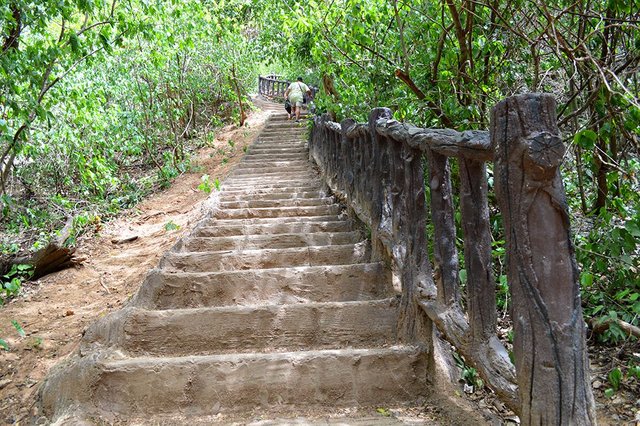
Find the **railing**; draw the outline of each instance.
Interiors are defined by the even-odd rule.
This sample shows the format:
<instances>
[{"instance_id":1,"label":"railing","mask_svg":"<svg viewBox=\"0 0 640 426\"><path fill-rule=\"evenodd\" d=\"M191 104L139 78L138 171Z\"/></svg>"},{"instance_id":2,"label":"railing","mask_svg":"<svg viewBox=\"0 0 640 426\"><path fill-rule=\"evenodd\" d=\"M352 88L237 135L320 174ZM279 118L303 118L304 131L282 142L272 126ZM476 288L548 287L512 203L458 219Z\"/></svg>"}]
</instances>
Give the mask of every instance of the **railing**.
<instances>
[{"instance_id":1,"label":"railing","mask_svg":"<svg viewBox=\"0 0 640 426\"><path fill-rule=\"evenodd\" d=\"M258 85L260 95L271 97L284 97L284 93L291 82L280 80L278 76L274 75L270 75L266 77L259 76L259 80Z\"/></svg>"},{"instance_id":2,"label":"railing","mask_svg":"<svg viewBox=\"0 0 640 426\"><path fill-rule=\"evenodd\" d=\"M259 75L258 88L258 92L260 95L272 98L277 98L275 97L283 98L286 90L290 83L289 81L279 79L282 77L273 74L265 77ZM309 86L312 93L311 98L314 99L317 92L317 87Z\"/></svg>"},{"instance_id":3,"label":"railing","mask_svg":"<svg viewBox=\"0 0 640 426\"><path fill-rule=\"evenodd\" d=\"M371 230L374 253L391 259L392 268L402 284L401 333L407 340L419 339L421 324L431 321L477 370L485 381L507 405L519 414L523 424L595 424L594 403L590 385L576 263L571 240L563 186L558 167L565 153L555 119L555 102L550 95L530 94L509 98L496 105L492 112L491 130L459 132L449 129L422 129L393 120L390 110L382 108L373 109L368 123L360 124L348 119L339 124L323 116L315 119L310 145L310 156L319 166L332 190L347 203ZM512 300L515 368L496 333L496 284L492 273L491 232L488 198L487 162L492 163L495 190L503 220L507 249L508 279ZM464 238L463 252L466 275L466 309L461 302L459 255L456 246L456 237ZM454 195L451 179L451 161L457 161L460 191ZM456 235L454 196L459 200L462 235ZM433 259L429 258L427 245L429 239L433 249ZM427 165L428 175L423 177L423 165ZM427 226L429 209L432 227Z\"/></svg>"}]
</instances>

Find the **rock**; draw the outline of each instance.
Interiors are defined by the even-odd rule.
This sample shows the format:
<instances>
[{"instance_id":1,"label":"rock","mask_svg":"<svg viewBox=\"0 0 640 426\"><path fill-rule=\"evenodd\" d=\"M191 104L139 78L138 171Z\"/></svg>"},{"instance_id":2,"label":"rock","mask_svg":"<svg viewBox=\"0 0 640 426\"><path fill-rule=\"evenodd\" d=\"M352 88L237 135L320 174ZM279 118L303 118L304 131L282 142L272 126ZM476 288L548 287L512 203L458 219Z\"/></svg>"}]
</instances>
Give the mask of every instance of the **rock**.
<instances>
[{"instance_id":1,"label":"rock","mask_svg":"<svg viewBox=\"0 0 640 426\"><path fill-rule=\"evenodd\" d=\"M600 389L602 386L603 385L601 381L597 380L593 382L592 387L595 389Z\"/></svg>"}]
</instances>

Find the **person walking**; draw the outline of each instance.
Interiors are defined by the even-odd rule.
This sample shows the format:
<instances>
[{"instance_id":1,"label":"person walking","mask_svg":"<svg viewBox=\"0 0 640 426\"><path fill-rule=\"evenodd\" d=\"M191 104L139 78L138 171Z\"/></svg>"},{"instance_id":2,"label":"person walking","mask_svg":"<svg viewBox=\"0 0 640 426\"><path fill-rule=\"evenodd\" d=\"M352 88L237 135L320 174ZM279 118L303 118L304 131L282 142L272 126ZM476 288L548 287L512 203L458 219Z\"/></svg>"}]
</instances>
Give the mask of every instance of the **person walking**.
<instances>
[{"instance_id":1,"label":"person walking","mask_svg":"<svg viewBox=\"0 0 640 426\"><path fill-rule=\"evenodd\" d=\"M301 110L304 98L304 94L310 97L311 91L309 87L303 82L302 77L298 77L296 82L291 83L286 90L284 94L285 98L289 99L291 103L292 108L296 118L295 122L299 122Z\"/></svg>"}]
</instances>

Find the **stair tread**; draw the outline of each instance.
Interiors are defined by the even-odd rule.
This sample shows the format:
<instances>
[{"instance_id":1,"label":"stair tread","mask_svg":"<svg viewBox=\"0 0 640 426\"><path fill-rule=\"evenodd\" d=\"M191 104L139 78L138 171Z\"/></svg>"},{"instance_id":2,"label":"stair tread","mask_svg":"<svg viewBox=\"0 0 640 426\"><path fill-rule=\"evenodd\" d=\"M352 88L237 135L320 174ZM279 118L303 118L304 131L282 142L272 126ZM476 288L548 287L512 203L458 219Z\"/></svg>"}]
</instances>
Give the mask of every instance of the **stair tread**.
<instances>
[{"instance_id":1,"label":"stair tread","mask_svg":"<svg viewBox=\"0 0 640 426\"><path fill-rule=\"evenodd\" d=\"M397 307L398 301L396 297L386 299L340 302L318 302L280 305L275 304L155 310L130 307L90 328L85 334L84 345L90 345L96 342L115 348L120 348L128 355L148 354L169 356L184 355L262 352L282 352L315 348L368 347L384 347L394 343L397 323ZM117 334L110 332L115 327L123 331Z\"/></svg>"},{"instance_id":2,"label":"stair tread","mask_svg":"<svg viewBox=\"0 0 640 426\"><path fill-rule=\"evenodd\" d=\"M394 294L390 281L390 272L382 262L338 265L300 266L296 267L205 272L187 271L170 271L155 269L148 275L142 293L135 296L133 305L152 309L162 309L213 306L238 306L276 303L280 304L308 302L367 300L374 300L388 297Z\"/></svg>"},{"instance_id":3,"label":"stair tread","mask_svg":"<svg viewBox=\"0 0 640 426\"><path fill-rule=\"evenodd\" d=\"M347 357L368 356L377 357L392 354L406 353L407 354L421 352L425 350L418 345L396 344L383 347L356 348L317 349L294 351L271 352L232 353L228 354L191 355L174 357L168 356L152 356L144 355L136 357L127 357L120 359L106 359L101 363L114 369L120 366L137 365L142 367L146 365L169 364L187 365L204 363L251 360L298 360L311 359L319 357L333 357L338 356ZM119 352L116 356L122 356Z\"/></svg>"}]
</instances>

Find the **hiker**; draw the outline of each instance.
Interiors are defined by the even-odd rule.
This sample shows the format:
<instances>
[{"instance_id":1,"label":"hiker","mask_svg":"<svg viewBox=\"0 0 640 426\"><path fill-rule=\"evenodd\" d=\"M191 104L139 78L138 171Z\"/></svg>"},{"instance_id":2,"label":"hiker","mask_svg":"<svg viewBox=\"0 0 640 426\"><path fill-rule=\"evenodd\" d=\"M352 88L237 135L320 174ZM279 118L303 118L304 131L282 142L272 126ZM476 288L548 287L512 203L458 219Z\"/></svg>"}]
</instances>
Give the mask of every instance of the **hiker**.
<instances>
[{"instance_id":1,"label":"hiker","mask_svg":"<svg viewBox=\"0 0 640 426\"><path fill-rule=\"evenodd\" d=\"M296 82L291 83L284 93L285 98L291 102L291 106L296 118L295 122L299 122L301 110L304 98L304 94L307 94L310 98L311 92L309 87L302 81L302 77L298 77Z\"/></svg>"}]
</instances>

